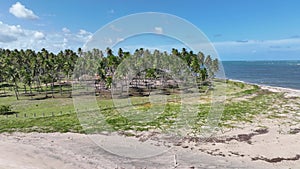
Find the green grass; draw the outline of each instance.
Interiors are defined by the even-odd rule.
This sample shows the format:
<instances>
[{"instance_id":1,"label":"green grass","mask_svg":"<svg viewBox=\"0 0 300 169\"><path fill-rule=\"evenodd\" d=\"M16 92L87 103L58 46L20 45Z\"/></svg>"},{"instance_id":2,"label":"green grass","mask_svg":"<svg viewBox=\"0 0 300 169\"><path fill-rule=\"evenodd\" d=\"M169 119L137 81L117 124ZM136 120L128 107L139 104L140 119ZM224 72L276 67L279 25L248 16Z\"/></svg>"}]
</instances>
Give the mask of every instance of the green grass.
<instances>
[{"instance_id":1,"label":"green grass","mask_svg":"<svg viewBox=\"0 0 300 169\"><path fill-rule=\"evenodd\" d=\"M116 130L126 130L130 129L131 130L142 131L146 130L159 128L160 129L165 130L173 124L174 122L173 118L177 118L176 117L179 111L179 107L181 107L177 104L168 104L164 107L164 111L162 113L158 113L156 117L148 121L148 120L145 119L148 117L147 113L151 113L156 110L151 110L151 112L147 112L148 108L143 108L144 110L139 109L139 113L136 113L136 111L132 111L126 112L128 114L125 116L117 112L111 113L113 112L109 110L107 111L103 111L102 113L105 117L106 118L106 122L110 125Z\"/></svg>"},{"instance_id":2,"label":"green grass","mask_svg":"<svg viewBox=\"0 0 300 169\"><path fill-rule=\"evenodd\" d=\"M0 115L0 132L13 132L17 131L24 132L79 132L94 133L107 130L114 131L124 131L128 130L145 131L154 129L163 131L171 130L175 123L184 125L185 120L190 120L191 128L197 132L201 131L201 127L206 124L208 115L211 109L210 98L212 91L210 91L205 95L201 95L201 100L204 100L204 103L199 103L190 99L191 101L187 103L188 114L182 115L180 100L180 95L167 95L168 102L166 105L157 103L154 105L150 104L148 97L130 97L132 105L130 108L120 106L115 108L112 99L103 99L97 98L97 103L101 111L90 112L86 114L76 114L75 112L72 98L58 94L59 88L56 87L55 98L50 98L38 100L23 95L18 102L11 91L12 96L0 97L0 105L10 105L13 112L16 112L18 117L14 114L10 115ZM229 98L233 99L240 98L250 95L254 96L245 100L227 101L225 105L224 110L219 123L220 127L234 127L234 123L243 122L252 123L257 114L264 114L268 111L275 111L271 104L276 100L281 99L282 95L262 90L258 86L246 84L238 82L227 81L227 87L226 92ZM88 109L92 104L87 102L85 105ZM276 118L276 115L271 115L271 118ZM5 91L9 91L8 87ZM147 120L151 116L151 120ZM216 82L217 87L219 82Z\"/></svg>"},{"instance_id":3,"label":"green grass","mask_svg":"<svg viewBox=\"0 0 300 169\"><path fill-rule=\"evenodd\" d=\"M75 113L72 114L53 117L31 118L18 118L0 119L0 132L80 132L78 133L83 132L82 128L79 122L76 117Z\"/></svg>"},{"instance_id":4,"label":"green grass","mask_svg":"<svg viewBox=\"0 0 300 169\"><path fill-rule=\"evenodd\" d=\"M283 98L281 93L273 93L268 91L262 90L255 85L246 85L241 86L239 81L232 83L234 86L229 86L229 90L232 92L235 86L240 86L240 90L236 90L235 93L231 93L231 96L238 97L247 96L245 95L255 94L255 96L251 98L246 100L234 101L226 102L223 113L220 119L219 126L222 127L234 127L234 124L241 122L253 123L254 118L260 114L265 114L269 111L274 111L272 106L275 100L279 100ZM207 116L210 112L211 108L211 104L203 104L199 106L198 118L197 119L198 123L194 126L198 130L200 130L201 126L205 124ZM272 115L273 118L278 116Z\"/></svg>"}]
</instances>

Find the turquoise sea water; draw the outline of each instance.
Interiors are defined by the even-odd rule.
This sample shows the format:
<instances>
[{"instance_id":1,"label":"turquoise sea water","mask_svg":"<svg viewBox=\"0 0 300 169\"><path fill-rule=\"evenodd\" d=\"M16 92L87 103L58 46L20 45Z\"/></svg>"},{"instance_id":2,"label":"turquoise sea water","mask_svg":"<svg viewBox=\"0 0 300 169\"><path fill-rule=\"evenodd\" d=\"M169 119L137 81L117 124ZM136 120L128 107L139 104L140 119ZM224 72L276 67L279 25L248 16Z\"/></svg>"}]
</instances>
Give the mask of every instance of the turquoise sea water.
<instances>
[{"instance_id":1,"label":"turquoise sea water","mask_svg":"<svg viewBox=\"0 0 300 169\"><path fill-rule=\"evenodd\" d=\"M231 79L239 80L247 82L266 85L297 89L300 89L300 61L224 61L222 62L226 76L226 78Z\"/></svg>"}]
</instances>

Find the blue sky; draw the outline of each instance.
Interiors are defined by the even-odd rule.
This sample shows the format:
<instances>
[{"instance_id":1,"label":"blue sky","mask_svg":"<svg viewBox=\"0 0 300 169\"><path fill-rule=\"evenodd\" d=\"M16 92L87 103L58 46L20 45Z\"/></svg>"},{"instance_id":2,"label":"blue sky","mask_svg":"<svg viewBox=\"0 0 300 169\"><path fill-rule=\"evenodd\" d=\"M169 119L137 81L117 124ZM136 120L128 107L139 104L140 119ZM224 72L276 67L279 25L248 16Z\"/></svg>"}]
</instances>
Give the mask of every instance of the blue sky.
<instances>
[{"instance_id":1,"label":"blue sky","mask_svg":"<svg viewBox=\"0 0 300 169\"><path fill-rule=\"evenodd\" d=\"M45 0L41 1L23 0L8 0L0 2L0 48L30 48L39 50L43 47L54 52L67 48L76 49L83 46L86 41L100 28L112 21L119 18L130 14L144 12L160 12L172 14L187 20L199 28L209 39L214 45L222 60L300 60L300 14L299 9L300 5L300 1L294 0L289 0L285 1L279 0L190 0L183 1L175 0L103 0L99 1L93 0L75 0L71 1L63 0Z\"/></svg>"}]
</instances>

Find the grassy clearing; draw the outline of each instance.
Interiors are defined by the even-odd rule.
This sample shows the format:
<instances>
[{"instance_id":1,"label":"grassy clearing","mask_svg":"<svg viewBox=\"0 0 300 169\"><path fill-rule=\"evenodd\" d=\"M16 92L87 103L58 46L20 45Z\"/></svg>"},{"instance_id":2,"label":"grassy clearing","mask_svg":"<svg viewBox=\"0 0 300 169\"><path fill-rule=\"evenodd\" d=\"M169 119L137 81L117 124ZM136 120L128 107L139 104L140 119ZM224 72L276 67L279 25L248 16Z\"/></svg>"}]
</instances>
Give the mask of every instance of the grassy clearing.
<instances>
[{"instance_id":1,"label":"grassy clearing","mask_svg":"<svg viewBox=\"0 0 300 169\"><path fill-rule=\"evenodd\" d=\"M49 117L33 118L17 118L1 119L0 122L1 123L0 128L0 132L17 132L15 131L22 132L83 132L82 128L77 118L75 113L72 114L53 117Z\"/></svg>"},{"instance_id":2,"label":"grassy clearing","mask_svg":"<svg viewBox=\"0 0 300 169\"><path fill-rule=\"evenodd\" d=\"M129 108L120 106L116 109L112 100L108 99L101 99L97 96L97 103L101 110L85 115L79 121L77 117L81 117L80 114L76 114L75 112L72 98L63 97L57 92L54 98L50 98L38 100L24 97L17 101L14 96L10 96L0 97L0 105L11 105L12 111L18 113L18 119L15 114L9 115L0 115L0 132L13 132L17 131L26 132L83 132L92 133L105 130L120 131L130 130L139 131L145 131L154 129L162 131L170 130L175 122L181 124L189 118L191 127L196 131L201 131L201 126L205 125L212 104L210 104L212 91L208 91L206 94L202 94L198 99L189 98L186 108L190 114L182 115L182 106L180 102L180 95L169 95L165 98L168 101L166 105L158 103L152 105L148 97L131 97L130 99L132 106ZM279 100L283 101L282 94L269 92L261 89L257 86L236 82L228 81L226 91L228 100L225 104L224 110L219 125L223 127L235 127L235 123L243 122L252 123L257 114L265 114L271 111L275 112L274 106L272 106L274 102ZM274 113L270 115L270 118L281 118ZM89 107L88 102L85 106ZM54 116L51 115L54 111Z\"/></svg>"}]
</instances>

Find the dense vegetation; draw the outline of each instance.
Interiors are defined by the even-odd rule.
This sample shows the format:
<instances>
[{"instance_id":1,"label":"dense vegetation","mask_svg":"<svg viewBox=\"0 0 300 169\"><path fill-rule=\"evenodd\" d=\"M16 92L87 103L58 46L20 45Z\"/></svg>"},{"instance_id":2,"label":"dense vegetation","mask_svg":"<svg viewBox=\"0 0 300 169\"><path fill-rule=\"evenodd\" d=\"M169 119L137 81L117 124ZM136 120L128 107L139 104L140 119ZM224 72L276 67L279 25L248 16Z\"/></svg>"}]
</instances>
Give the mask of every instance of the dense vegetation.
<instances>
[{"instance_id":1,"label":"dense vegetation","mask_svg":"<svg viewBox=\"0 0 300 169\"><path fill-rule=\"evenodd\" d=\"M0 74L1 86L4 94L6 86L13 89L17 99L19 99L20 93L20 88L22 88L27 96L33 96L34 92L45 95L46 99L50 93L53 98L56 85L59 86L61 93L63 90L63 86L66 85L70 87L70 81L73 79L79 79L82 75L89 74L89 72L82 72L82 70L90 70L91 67L96 67L94 74L96 82L105 84L105 88L111 88L112 78L119 64L125 59L129 57L158 56L162 58L166 58L169 56L178 57L182 60L185 61L189 68L194 74L199 81L204 81L208 78L213 77L215 72L217 72L219 68L217 59L212 59L210 55L206 56L201 52L194 54L193 51L187 51L184 47L180 53L177 49L172 49L172 53L162 52L156 50L152 53L148 50L138 49L132 54L129 52L125 52L120 48L115 56L114 52L109 48L105 49L105 54L100 49L94 49L90 51L84 52L79 48L77 52L67 49L56 54L43 49L37 52L29 49L25 50L16 50L0 49ZM147 69L145 75L146 78L155 78L159 70L153 69ZM140 76L138 73L136 76Z\"/></svg>"},{"instance_id":2,"label":"dense vegetation","mask_svg":"<svg viewBox=\"0 0 300 169\"><path fill-rule=\"evenodd\" d=\"M74 65L78 57L76 53L71 50L62 51L57 54L52 53L43 48L39 53L29 49L24 51L25 50L8 50L0 49L0 77L2 82L5 82L3 88L4 90L6 86L12 86L15 92L15 95L18 99L20 94L19 91L19 85L23 85L25 93L33 94L32 88L39 92L44 92L48 98L48 84L51 84L52 95L53 97L53 93L54 83L61 80L63 79L61 78L70 79L72 70L74 70ZM29 92L27 89L29 86Z\"/></svg>"}]
</instances>

